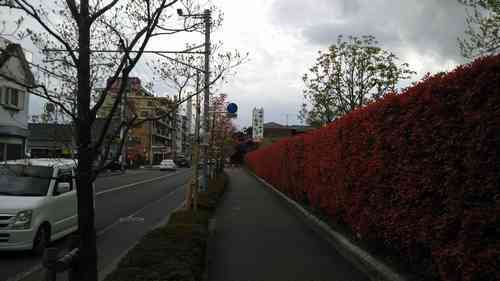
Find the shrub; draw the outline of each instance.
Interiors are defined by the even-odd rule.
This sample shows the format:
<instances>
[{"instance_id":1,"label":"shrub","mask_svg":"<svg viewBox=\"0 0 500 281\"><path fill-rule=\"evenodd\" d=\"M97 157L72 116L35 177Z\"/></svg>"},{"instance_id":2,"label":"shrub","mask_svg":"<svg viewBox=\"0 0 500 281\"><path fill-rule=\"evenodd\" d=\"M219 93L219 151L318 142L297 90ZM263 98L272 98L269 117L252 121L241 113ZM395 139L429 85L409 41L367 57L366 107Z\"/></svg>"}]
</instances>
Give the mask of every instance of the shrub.
<instances>
[{"instance_id":1,"label":"shrub","mask_svg":"<svg viewBox=\"0 0 500 281\"><path fill-rule=\"evenodd\" d=\"M307 201L336 220L347 225L362 238L380 243L399 252L408 263L417 263L428 258L432 263L431 271L437 272L442 280L497 280L500 251L498 236L500 191L500 55L478 59L470 64L461 66L448 73L425 77L422 81L398 94L393 94L348 114L325 127L308 133L283 140L247 155L246 162L255 173L297 201Z\"/></svg>"}]
</instances>

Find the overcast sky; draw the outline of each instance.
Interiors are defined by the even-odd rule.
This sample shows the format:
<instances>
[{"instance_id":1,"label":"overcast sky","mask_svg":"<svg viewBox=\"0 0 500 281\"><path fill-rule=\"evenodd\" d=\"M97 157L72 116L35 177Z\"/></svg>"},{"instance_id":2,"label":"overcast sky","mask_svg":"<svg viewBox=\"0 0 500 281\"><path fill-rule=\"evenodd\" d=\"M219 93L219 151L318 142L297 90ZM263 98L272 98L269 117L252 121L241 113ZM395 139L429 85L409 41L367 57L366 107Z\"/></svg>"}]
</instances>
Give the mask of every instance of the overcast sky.
<instances>
[{"instance_id":1,"label":"overcast sky","mask_svg":"<svg viewBox=\"0 0 500 281\"><path fill-rule=\"evenodd\" d=\"M224 11L225 19L223 29L219 35L228 47L233 47L250 52L251 61L240 67L237 76L224 89L232 100L239 104L240 112L237 123L241 126L251 125L251 111L253 107L264 107L265 122L273 121L285 124L288 113L289 124L299 123L296 117L301 103L303 86L301 77L314 62L318 50L323 50L336 41L337 35L374 35L383 47L393 52L412 67L418 74L404 84L420 79L427 71L433 73L450 69L463 62L457 46L457 37L461 36L465 28L465 9L455 0L288 0L258 0L248 1L221 0L216 1Z\"/></svg>"},{"instance_id":2,"label":"overcast sky","mask_svg":"<svg viewBox=\"0 0 500 281\"><path fill-rule=\"evenodd\" d=\"M427 72L434 73L451 69L464 61L461 57L457 45L457 37L461 36L465 28L465 9L455 0L280 0L212 0L224 13L224 22L222 28L213 35L215 40L223 40L227 49L239 49L241 53L249 52L251 60L237 69L237 74L221 90L229 95L229 100L237 103L239 107L239 115L236 123L241 127L251 125L251 112L254 107L264 107L264 122L272 121L285 124L287 119L290 124L298 124L297 115L303 100L302 94L303 86L301 77L314 62L319 50L323 50L336 41L337 35L374 35L380 43L380 46L393 52L404 62L408 62L417 73L412 79L404 82L404 86L420 78ZM31 114L39 112L39 100L33 98ZM168 42L155 42L153 49L163 45L169 45ZM194 43L203 43L203 38L194 38Z\"/></svg>"}]
</instances>

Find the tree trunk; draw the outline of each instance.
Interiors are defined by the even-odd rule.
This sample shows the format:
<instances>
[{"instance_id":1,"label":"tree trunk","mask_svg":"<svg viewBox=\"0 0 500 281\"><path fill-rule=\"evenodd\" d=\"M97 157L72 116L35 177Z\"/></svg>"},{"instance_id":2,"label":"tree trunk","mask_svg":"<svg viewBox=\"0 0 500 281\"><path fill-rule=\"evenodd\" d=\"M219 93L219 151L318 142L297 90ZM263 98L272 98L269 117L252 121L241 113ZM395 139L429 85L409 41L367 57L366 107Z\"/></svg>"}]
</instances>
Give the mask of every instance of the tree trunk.
<instances>
[{"instance_id":1,"label":"tree trunk","mask_svg":"<svg viewBox=\"0 0 500 281\"><path fill-rule=\"evenodd\" d=\"M78 142L78 165L77 176L78 210L78 223L80 238L80 258L78 262L79 281L97 281L97 260L96 237L94 221L95 216L94 209L94 192L92 184L92 177L93 151L91 151L91 128L93 120L90 109L90 98L91 94L90 83L90 20L89 15L88 0L81 0L79 20L79 42L78 85L78 117L76 121Z\"/></svg>"}]
</instances>

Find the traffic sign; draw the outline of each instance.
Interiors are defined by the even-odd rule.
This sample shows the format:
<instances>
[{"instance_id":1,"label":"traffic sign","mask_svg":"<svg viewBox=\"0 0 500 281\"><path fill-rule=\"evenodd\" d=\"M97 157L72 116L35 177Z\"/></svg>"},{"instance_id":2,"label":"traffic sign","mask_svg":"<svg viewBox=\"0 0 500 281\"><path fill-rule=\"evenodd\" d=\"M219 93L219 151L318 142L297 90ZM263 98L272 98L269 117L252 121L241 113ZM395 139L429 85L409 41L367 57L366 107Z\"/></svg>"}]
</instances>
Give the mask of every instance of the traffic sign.
<instances>
[{"instance_id":1,"label":"traffic sign","mask_svg":"<svg viewBox=\"0 0 500 281\"><path fill-rule=\"evenodd\" d=\"M236 113L238 109L238 106L234 103L229 103L227 107L227 112L230 113Z\"/></svg>"}]
</instances>

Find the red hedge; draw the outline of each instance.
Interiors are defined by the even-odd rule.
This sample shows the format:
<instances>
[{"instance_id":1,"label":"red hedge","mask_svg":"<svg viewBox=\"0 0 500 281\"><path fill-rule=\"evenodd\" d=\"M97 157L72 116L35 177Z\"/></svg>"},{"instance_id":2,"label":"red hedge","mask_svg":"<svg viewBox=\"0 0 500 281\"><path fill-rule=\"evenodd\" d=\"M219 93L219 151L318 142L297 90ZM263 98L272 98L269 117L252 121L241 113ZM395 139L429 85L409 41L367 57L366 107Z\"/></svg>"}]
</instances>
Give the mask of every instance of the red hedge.
<instances>
[{"instance_id":1,"label":"red hedge","mask_svg":"<svg viewBox=\"0 0 500 281\"><path fill-rule=\"evenodd\" d=\"M308 200L311 205L322 210L335 219L350 226L352 230L365 239L376 241L398 251L404 259L414 263L423 258L431 259L433 267L442 280L499 280L500 256L499 230L500 146L500 56L481 58L468 65L461 66L449 73L427 77L401 94L388 96L379 101L357 110L322 128L303 135L285 139L247 155L246 162L258 175L298 201Z\"/></svg>"}]
</instances>

